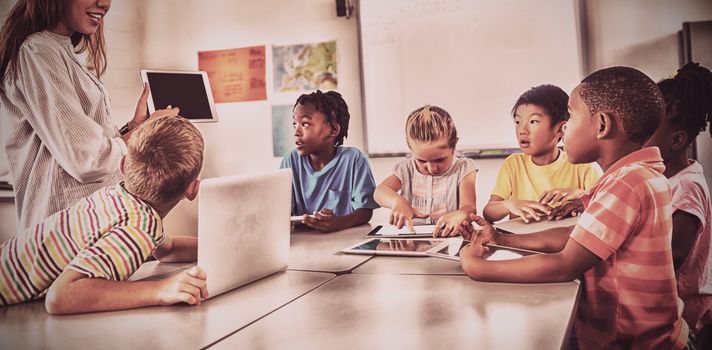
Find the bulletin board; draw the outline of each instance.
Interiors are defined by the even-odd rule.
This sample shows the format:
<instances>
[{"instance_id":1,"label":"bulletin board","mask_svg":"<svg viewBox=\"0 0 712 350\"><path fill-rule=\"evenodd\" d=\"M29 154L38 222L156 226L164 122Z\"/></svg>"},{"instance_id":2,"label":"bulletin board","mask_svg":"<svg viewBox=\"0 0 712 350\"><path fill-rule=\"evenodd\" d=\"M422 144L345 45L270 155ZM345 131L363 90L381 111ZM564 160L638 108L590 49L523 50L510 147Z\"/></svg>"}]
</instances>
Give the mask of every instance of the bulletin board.
<instances>
[{"instance_id":1,"label":"bulletin board","mask_svg":"<svg viewBox=\"0 0 712 350\"><path fill-rule=\"evenodd\" d=\"M212 51L198 52L198 69L207 72L215 102L219 103L249 101L266 99L265 69L265 46L250 47Z\"/></svg>"},{"instance_id":2,"label":"bulletin board","mask_svg":"<svg viewBox=\"0 0 712 350\"><path fill-rule=\"evenodd\" d=\"M557 85L569 94L582 77L582 68L576 2L571 0L532 1L528 0L359 0L359 36L361 52L362 82L366 149L370 156L400 155L408 152L404 130L406 117L412 111L425 104L439 105L453 116L460 138L458 150L469 152L487 152L518 148L513 128L511 109L519 95L531 87L547 83Z\"/></svg>"}]
</instances>

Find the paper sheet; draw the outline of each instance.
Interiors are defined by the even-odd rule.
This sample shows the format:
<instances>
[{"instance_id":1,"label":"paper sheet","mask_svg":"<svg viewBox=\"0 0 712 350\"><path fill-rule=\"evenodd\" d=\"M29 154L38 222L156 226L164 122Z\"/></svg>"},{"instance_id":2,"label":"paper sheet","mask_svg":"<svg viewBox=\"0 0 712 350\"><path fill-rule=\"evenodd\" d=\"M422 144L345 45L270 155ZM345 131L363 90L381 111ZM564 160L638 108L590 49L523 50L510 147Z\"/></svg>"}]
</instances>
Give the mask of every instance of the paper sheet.
<instances>
[{"instance_id":1,"label":"paper sheet","mask_svg":"<svg viewBox=\"0 0 712 350\"><path fill-rule=\"evenodd\" d=\"M571 217L559 220L535 221L530 221L530 223L526 223L520 218L495 224L494 227L511 233L530 233L558 227L565 227L575 225L579 217Z\"/></svg>"}]
</instances>

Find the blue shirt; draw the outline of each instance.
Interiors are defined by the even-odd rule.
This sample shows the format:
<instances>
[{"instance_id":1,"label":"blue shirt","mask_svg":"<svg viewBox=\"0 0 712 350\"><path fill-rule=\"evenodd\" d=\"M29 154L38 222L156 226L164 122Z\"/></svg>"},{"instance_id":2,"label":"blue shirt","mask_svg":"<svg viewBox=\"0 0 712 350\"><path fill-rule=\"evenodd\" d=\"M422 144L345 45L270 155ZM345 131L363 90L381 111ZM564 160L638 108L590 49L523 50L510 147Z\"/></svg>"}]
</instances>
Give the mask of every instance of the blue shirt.
<instances>
[{"instance_id":1,"label":"blue shirt","mask_svg":"<svg viewBox=\"0 0 712 350\"><path fill-rule=\"evenodd\" d=\"M314 170L307 156L300 156L296 149L282 159L280 168L291 168L293 173L292 185L293 189L292 204L292 215L311 214L324 208L332 210L336 216L342 216L350 214L359 208L374 209L379 207L373 198L373 193L376 186L369 164L364 154L356 148L339 146L336 150L335 157L319 171Z\"/></svg>"}]
</instances>

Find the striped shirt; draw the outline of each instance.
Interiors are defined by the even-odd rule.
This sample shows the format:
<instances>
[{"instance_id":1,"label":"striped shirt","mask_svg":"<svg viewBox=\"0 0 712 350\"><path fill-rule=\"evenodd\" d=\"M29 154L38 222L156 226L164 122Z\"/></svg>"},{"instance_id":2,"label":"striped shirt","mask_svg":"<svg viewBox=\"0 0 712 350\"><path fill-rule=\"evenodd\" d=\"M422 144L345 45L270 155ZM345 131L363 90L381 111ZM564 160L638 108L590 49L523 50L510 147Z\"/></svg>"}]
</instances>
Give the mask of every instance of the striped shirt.
<instances>
[{"instance_id":1,"label":"striped shirt","mask_svg":"<svg viewBox=\"0 0 712 350\"><path fill-rule=\"evenodd\" d=\"M712 324L712 204L710 200L710 194L703 171L702 165L691 159L690 165L671 178L670 182L672 186L672 203L674 211L683 211L695 217L700 222L700 226L695 236L695 240L684 262L677 272L678 284L678 292L684 303L683 317L689 326L695 333L699 333L703 327Z\"/></svg>"},{"instance_id":2,"label":"striped shirt","mask_svg":"<svg viewBox=\"0 0 712 350\"><path fill-rule=\"evenodd\" d=\"M126 148L110 116L109 101L103 84L88 70L75 53L69 37L45 31L31 34L24 42L19 51L15 74L6 74L0 90L0 112L4 119L7 115L9 125L5 148L13 181L17 214L18 234L40 222L50 215L71 205L101 188L118 182L121 178L118 170L121 156L126 154Z\"/></svg>"},{"instance_id":3,"label":"striped shirt","mask_svg":"<svg viewBox=\"0 0 712 350\"><path fill-rule=\"evenodd\" d=\"M688 327L681 317L682 303L677 293L671 250L672 212L670 183L662 174L665 168L658 148L652 147L630 153L613 164L591 190L582 197L586 209L579 219L571 235L574 240L603 260L584 273L582 298L577 312L576 329L579 345L583 349L680 349L686 345L688 334Z\"/></svg>"},{"instance_id":4,"label":"striped shirt","mask_svg":"<svg viewBox=\"0 0 712 350\"><path fill-rule=\"evenodd\" d=\"M92 278L101 278L114 281L123 281L136 271L139 267L165 239L159 215L149 206L129 193L120 184L104 188L81 200L71 207L58 212L25 232L24 239L16 237L0 245L0 305L8 305L36 299L44 296L55 279L66 269L71 269Z\"/></svg>"},{"instance_id":5,"label":"striped shirt","mask_svg":"<svg viewBox=\"0 0 712 350\"><path fill-rule=\"evenodd\" d=\"M407 159L394 166L393 173L401 182L400 195L408 200L413 209L430 216L426 218L414 218L413 222L419 224L434 224L440 216L459 209L459 185L466 176L476 170L474 161L469 158L454 157L451 165L446 171L437 176L424 175L419 172L414 158Z\"/></svg>"}]
</instances>

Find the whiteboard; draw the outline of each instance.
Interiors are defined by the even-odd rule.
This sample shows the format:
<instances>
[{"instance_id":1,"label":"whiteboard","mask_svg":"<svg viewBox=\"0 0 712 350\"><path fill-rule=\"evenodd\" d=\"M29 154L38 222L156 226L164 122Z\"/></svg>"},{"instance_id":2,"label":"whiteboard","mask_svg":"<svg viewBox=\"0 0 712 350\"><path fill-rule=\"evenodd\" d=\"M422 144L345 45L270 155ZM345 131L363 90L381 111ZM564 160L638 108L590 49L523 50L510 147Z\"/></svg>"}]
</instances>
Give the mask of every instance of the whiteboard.
<instances>
[{"instance_id":1,"label":"whiteboard","mask_svg":"<svg viewBox=\"0 0 712 350\"><path fill-rule=\"evenodd\" d=\"M468 151L518 147L514 132L511 110L519 95L534 86L546 83L557 85L568 93L581 81L582 67L578 36L577 14L574 0L360 0L359 15L365 135L365 147L370 156L402 154L408 152L404 130L405 120L410 112L424 104L439 105L452 115L460 137L458 151Z\"/></svg>"}]
</instances>

